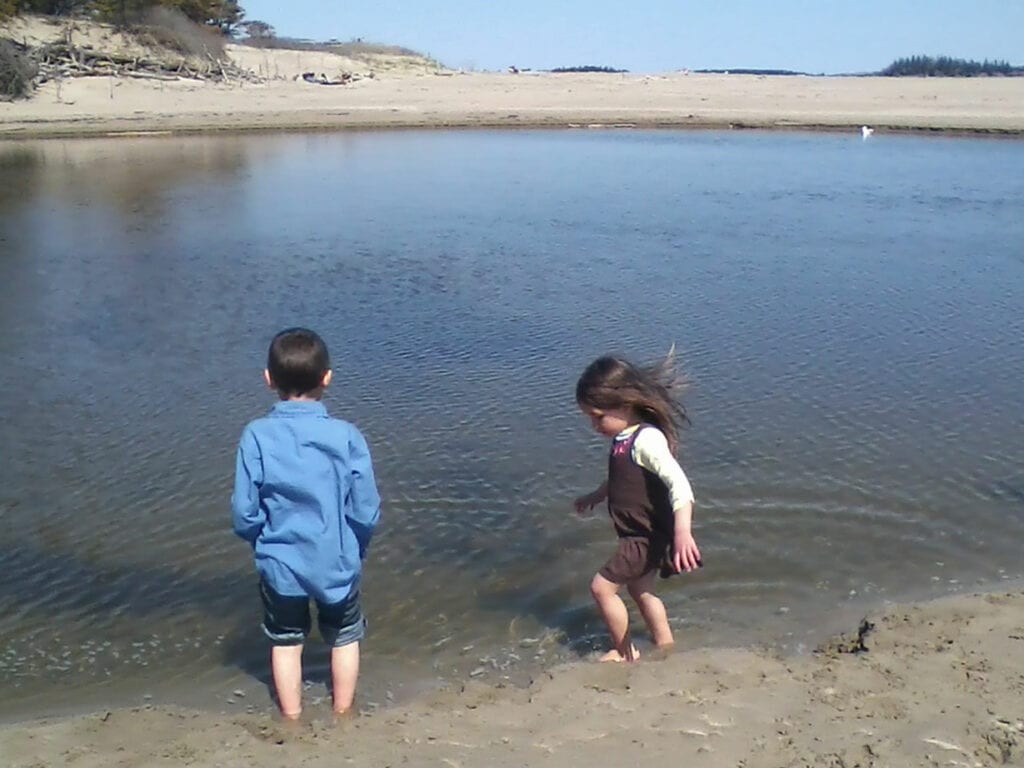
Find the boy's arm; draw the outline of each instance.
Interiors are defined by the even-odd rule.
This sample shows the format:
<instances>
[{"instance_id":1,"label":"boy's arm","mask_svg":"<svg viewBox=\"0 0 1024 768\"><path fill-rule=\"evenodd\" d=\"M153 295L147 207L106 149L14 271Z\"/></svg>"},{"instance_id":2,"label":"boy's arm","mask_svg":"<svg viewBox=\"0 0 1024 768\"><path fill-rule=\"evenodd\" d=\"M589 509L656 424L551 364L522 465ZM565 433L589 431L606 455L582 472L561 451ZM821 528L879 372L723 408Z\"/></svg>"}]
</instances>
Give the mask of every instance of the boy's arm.
<instances>
[{"instance_id":1,"label":"boy's arm","mask_svg":"<svg viewBox=\"0 0 1024 768\"><path fill-rule=\"evenodd\" d=\"M234 488L231 500L234 533L254 545L266 521L266 516L259 502L259 489L263 481L262 461L258 444L250 429L246 429L240 440L236 458L236 468Z\"/></svg>"},{"instance_id":2,"label":"boy's arm","mask_svg":"<svg viewBox=\"0 0 1024 768\"><path fill-rule=\"evenodd\" d=\"M351 479L350 504L346 514L349 523L358 540L361 560L365 558L374 530L379 520L380 512L380 499L375 480L369 448L362 434L354 428L349 442Z\"/></svg>"}]
</instances>

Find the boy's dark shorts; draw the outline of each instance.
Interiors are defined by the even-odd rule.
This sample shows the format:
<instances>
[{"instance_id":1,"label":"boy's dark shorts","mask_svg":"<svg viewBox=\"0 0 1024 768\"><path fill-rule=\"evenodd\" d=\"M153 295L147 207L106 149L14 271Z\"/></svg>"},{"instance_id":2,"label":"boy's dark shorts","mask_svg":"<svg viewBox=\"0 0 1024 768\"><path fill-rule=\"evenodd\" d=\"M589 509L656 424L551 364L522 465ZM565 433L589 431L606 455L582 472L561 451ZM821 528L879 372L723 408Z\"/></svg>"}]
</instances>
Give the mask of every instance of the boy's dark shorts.
<instances>
[{"instance_id":1,"label":"boy's dark shorts","mask_svg":"<svg viewBox=\"0 0 1024 768\"><path fill-rule=\"evenodd\" d=\"M661 578L667 578L675 573L671 563L671 540L659 537L626 536L619 538L617 549L597 573L613 583L623 585L628 584L654 571L658 571Z\"/></svg>"},{"instance_id":2,"label":"boy's dark shorts","mask_svg":"<svg viewBox=\"0 0 1024 768\"><path fill-rule=\"evenodd\" d=\"M261 579L260 594L264 609L263 632L276 645L302 645L311 631L310 597L305 596L286 596L278 593ZM316 601L318 625L322 637L329 646L338 647L357 642L364 637L366 623L361 611L358 588L338 603L326 604Z\"/></svg>"}]
</instances>

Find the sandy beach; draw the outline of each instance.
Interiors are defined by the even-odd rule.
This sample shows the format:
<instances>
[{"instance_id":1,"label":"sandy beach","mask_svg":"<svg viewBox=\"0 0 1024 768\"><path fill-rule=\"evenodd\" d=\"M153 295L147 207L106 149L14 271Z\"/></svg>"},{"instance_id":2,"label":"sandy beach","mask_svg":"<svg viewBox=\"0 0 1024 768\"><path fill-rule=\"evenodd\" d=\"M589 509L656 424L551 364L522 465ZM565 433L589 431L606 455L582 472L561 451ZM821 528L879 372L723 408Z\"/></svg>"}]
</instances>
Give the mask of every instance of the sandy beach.
<instances>
[{"instance_id":1,"label":"sandy beach","mask_svg":"<svg viewBox=\"0 0 1024 768\"><path fill-rule=\"evenodd\" d=\"M82 78L44 85L31 100L0 104L0 137L86 136L134 132L204 132L258 130L329 130L355 128L494 127L600 127L747 128L857 130L866 123L878 130L918 130L1005 134L1024 134L1024 78L956 79L777 77L699 74L550 74L440 73L432 74L383 75L344 86L325 86L285 79L232 85L184 80L153 82L108 78Z\"/></svg>"},{"instance_id":2,"label":"sandy beach","mask_svg":"<svg viewBox=\"0 0 1024 768\"><path fill-rule=\"evenodd\" d=\"M840 636L824 640L814 653L788 659L754 649L689 650L633 664L578 663L544 673L527 688L497 687L469 682L409 703L333 723L327 713L310 709L298 726L285 725L266 716L199 712L155 706L0 727L0 752L9 768L52 766L177 766L270 768L283 765L476 766L615 766L663 763L716 766L964 766L1024 765L1024 592L1015 590L888 608Z\"/></svg>"},{"instance_id":3,"label":"sandy beach","mask_svg":"<svg viewBox=\"0 0 1024 768\"><path fill-rule=\"evenodd\" d=\"M1024 78L916 78L765 76L685 73L635 74L478 73L450 71L424 58L378 55L356 60L317 51L269 50L229 44L225 52L236 66L255 75L254 80L239 78L220 82L183 78L144 80L127 77L85 77L53 79L41 86L31 99L0 104L0 138L101 135L131 133L451 127L605 127L742 128L859 130L865 124L878 130L917 130L1024 135ZM6 33L13 39L37 43L64 33L58 25L18 20ZM111 46L111 33L100 39L94 29L76 28L73 39L84 48ZM359 78L347 85L321 85L302 81L303 72L323 73L331 80L343 71Z\"/></svg>"}]
</instances>

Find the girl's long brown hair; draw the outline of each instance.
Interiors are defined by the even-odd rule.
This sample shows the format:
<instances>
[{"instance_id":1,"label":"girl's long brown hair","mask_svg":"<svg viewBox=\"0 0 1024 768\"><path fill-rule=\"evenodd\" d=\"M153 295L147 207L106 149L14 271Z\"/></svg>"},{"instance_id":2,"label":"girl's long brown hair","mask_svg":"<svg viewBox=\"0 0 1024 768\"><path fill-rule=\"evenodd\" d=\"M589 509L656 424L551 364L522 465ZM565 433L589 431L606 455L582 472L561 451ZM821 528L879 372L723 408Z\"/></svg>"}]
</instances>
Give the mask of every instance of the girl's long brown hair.
<instances>
[{"instance_id":1,"label":"girl's long brown hair","mask_svg":"<svg viewBox=\"0 0 1024 768\"><path fill-rule=\"evenodd\" d=\"M686 381L676 372L674 346L662 361L648 366L637 366L622 358L614 356L604 356L592 362L584 371L576 384L576 400L579 405L599 410L618 409L633 409L643 421L658 427L666 436L670 449L674 454L679 449L679 430L689 422L685 409L678 399Z\"/></svg>"}]
</instances>

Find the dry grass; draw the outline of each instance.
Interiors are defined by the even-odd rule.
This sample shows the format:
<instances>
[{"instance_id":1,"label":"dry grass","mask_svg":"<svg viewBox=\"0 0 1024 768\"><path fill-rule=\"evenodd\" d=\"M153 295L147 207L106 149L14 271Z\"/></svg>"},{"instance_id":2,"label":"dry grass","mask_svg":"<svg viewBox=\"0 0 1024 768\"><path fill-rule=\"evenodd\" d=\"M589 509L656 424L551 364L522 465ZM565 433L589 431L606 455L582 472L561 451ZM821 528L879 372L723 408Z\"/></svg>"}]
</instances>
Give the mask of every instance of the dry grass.
<instances>
[{"instance_id":1,"label":"dry grass","mask_svg":"<svg viewBox=\"0 0 1024 768\"><path fill-rule=\"evenodd\" d=\"M215 31L197 24L176 10L160 7L155 7L147 12L140 25L133 28L133 33L142 43L169 49L190 57L220 61L226 58L224 37Z\"/></svg>"},{"instance_id":2,"label":"dry grass","mask_svg":"<svg viewBox=\"0 0 1024 768\"><path fill-rule=\"evenodd\" d=\"M7 39L0 39L0 100L7 101L28 96L33 88L33 81L38 71L35 63L28 54L25 47Z\"/></svg>"},{"instance_id":3,"label":"dry grass","mask_svg":"<svg viewBox=\"0 0 1024 768\"><path fill-rule=\"evenodd\" d=\"M344 42L333 40L321 42L292 38L270 37L268 38L250 38L240 41L241 45L260 48L308 51L327 53L354 58L360 58L376 56L400 56L427 59L428 57L414 50L400 46L366 42L359 40Z\"/></svg>"}]
</instances>

